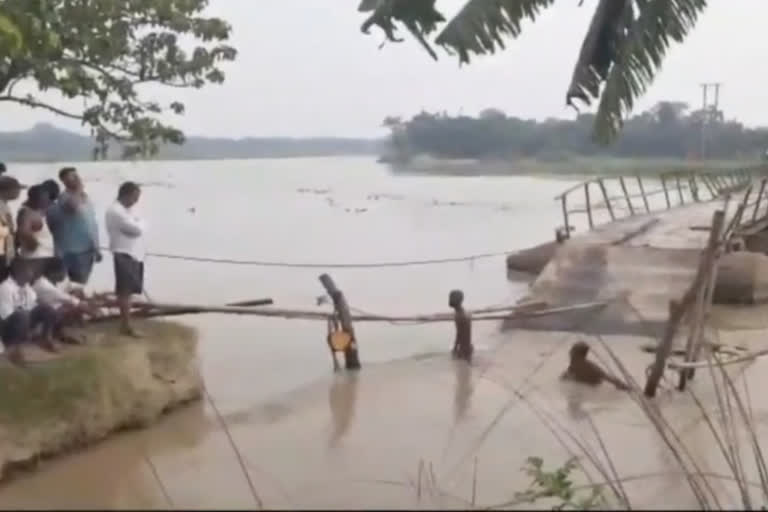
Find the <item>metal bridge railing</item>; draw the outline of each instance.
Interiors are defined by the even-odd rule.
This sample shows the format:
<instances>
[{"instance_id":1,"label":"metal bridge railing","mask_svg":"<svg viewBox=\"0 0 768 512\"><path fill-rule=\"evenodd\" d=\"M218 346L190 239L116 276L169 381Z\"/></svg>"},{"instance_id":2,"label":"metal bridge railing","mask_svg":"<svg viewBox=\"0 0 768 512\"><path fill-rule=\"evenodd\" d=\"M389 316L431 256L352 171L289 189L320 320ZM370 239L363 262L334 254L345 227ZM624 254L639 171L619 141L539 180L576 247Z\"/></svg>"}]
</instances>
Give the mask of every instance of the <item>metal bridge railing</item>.
<instances>
[{"instance_id":1,"label":"metal bridge railing","mask_svg":"<svg viewBox=\"0 0 768 512\"><path fill-rule=\"evenodd\" d=\"M723 172L674 171L655 176L626 176L594 178L571 187L554 198L561 203L563 226L559 230L567 239L576 228L575 219L585 217L588 229L592 230L598 225L628 217L672 208L695 202L710 201L749 187L757 176L761 177L758 194L753 202L748 203L749 194L745 194L743 209L752 214L745 217L753 222L768 216L768 203L766 177L768 166L760 166Z\"/></svg>"}]
</instances>

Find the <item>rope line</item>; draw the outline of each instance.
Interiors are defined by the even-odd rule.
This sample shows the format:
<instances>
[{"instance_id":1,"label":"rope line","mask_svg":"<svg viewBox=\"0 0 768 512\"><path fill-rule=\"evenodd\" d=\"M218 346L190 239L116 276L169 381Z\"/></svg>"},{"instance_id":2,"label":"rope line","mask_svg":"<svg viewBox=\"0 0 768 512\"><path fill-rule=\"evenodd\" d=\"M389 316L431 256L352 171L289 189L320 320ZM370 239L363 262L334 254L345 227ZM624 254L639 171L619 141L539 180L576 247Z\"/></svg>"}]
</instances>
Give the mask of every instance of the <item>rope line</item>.
<instances>
[{"instance_id":1,"label":"rope line","mask_svg":"<svg viewBox=\"0 0 768 512\"><path fill-rule=\"evenodd\" d=\"M514 251L500 251L498 252L490 252L458 257L384 262L352 263L325 263L303 262L291 262L256 260L244 260L228 258L218 258L154 252L147 252L147 256L152 258L235 265L246 266L289 268L302 268L331 269L404 267L467 262L483 259L488 259L506 256ZM107 252L112 252L109 248L101 246L100 250Z\"/></svg>"}]
</instances>

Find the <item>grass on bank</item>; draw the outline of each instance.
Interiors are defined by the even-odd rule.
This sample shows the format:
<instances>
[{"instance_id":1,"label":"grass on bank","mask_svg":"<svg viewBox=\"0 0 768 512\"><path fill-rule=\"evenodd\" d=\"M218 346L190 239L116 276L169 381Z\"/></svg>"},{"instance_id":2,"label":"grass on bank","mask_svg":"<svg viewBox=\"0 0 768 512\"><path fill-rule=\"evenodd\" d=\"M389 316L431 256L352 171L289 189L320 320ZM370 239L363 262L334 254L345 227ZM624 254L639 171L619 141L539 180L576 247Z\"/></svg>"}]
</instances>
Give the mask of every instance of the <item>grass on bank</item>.
<instances>
[{"instance_id":1,"label":"grass on bank","mask_svg":"<svg viewBox=\"0 0 768 512\"><path fill-rule=\"evenodd\" d=\"M165 397L153 396L153 389L158 388L157 378L173 379L173 373L186 370L196 357L197 334L193 328L167 321L149 321L141 324L147 338L140 340L129 339L119 336L116 324L91 325L82 331L88 338L88 346L65 348L61 355L44 361L32 362L24 369L13 366L3 358L0 363L0 428L33 444L33 439L41 441L46 438L46 430L61 432L79 430L81 434L101 433L117 425L127 426L153 419L161 411Z\"/></svg>"}]
</instances>

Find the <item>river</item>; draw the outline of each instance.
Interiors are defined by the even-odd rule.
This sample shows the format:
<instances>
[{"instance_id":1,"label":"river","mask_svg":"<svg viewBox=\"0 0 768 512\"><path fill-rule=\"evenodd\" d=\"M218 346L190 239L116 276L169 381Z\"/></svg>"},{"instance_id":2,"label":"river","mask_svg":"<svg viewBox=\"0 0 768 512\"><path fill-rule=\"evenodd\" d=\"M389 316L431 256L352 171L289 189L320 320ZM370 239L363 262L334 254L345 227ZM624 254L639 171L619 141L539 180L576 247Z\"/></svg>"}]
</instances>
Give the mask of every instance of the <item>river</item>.
<instances>
[{"instance_id":1,"label":"river","mask_svg":"<svg viewBox=\"0 0 768 512\"><path fill-rule=\"evenodd\" d=\"M562 222L554 195L571 185L567 180L524 177L395 177L370 157L132 163L110 162L78 165L101 218L122 180L136 180L144 185L139 210L150 223L149 252L219 259L307 263L359 263L450 258L520 249L552 239L554 226ZM110 508L167 507L170 502L179 508L254 507L254 503L221 427L207 403L173 413L149 431L124 434L82 452L54 460L0 488L0 504L4 507ZM207 387L218 409L239 436L261 437L261 429L278 424L298 407L320 407L328 417L327 388L334 385L322 322L208 315L182 319L200 329L202 367ZM511 303L526 293L526 283L506 281L503 256L454 263L407 267L327 269L354 307L367 312L401 314L429 313L446 309L448 292L453 288L463 288L470 309ZM317 278L323 269L283 268L153 258L147 261L147 292L154 300L208 304L271 297L279 307L313 308L323 291ZM364 324L357 327L364 373L403 361L436 360L446 366L453 333L451 324L415 325ZM272 487L274 506L313 502L299 482L275 482L266 467L289 463L301 465L308 438L290 421L281 428L282 443L271 443L272 453L246 453L256 485ZM8 172L27 184L57 175L58 164L16 164ZM491 349L502 339L498 326L488 322L476 326L475 342L479 351ZM348 501L329 489L315 502L330 506L377 505L375 498ZM108 258L95 270L93 288L110 288L113 273ZM298 493L305 500L288 499Z\"/></svg>"}]
</instances>

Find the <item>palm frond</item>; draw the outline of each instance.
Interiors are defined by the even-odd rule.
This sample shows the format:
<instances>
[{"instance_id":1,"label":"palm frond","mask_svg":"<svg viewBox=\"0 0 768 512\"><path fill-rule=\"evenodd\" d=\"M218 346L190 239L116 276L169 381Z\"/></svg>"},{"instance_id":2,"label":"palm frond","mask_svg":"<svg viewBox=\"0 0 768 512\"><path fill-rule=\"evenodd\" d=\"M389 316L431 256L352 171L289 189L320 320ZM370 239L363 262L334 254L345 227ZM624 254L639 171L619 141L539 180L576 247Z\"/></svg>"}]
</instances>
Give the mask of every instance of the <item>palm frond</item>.
<instances>
[{"instance_id":1,"label":"palm frond","mask_svg":"<svg viewBox=\"0 0 768 512\"><path fill-rule=\"evenodd\" d=\"M361 0L358 10L360 12L369 12L375 10L383 0Z\"/></svg>"},{"instance_id":2,"label":"palm frond","mask_svg":"<svg viewBox=\"0 0 768 512\"><path fill-rule=\"evenodd\" d=\"M437 59L437 55L425 38L436 30L438 24L445 21L444 16L435 9L435 0L362 0L358 10L362 12L374 11L363 24L361 30L367 34L373 25L379 26L384 32L388 40L394 42L403 42L395 36L397 22L402 23L427 51L433 59Z\"/></svg>"},{"instance_id":3,"label":"palm frond","mask_svg":"<svg viewBox=\"0 0 768 512\"><path fill-rule=\"evenodd\" d=\"M586 36L585 36L566 97L566 104L574 106L573 100L577 99L588 105L599 96L601 84L607 77L611 64L615 61L619 47L633 18L633 5L632 0L600 0L593 16Z\"/></svg>"},{"instance_id":4,"label":"palm frond","mask_svg":"<svg viewBox=\"0 0 768 512\"><path fill-rule=\"evenodd\" d=\"M526 18L533 22L542 10L552 5L556 0L469 0L461 10L446 26L437 38L435 42L450 51L457 52L461 63L470 63L470 52L478 55L493 53L498 49L505 49L504 36L515 38L521 33L521 22Z\"/></svg>"},{"instance_id":5,"label":"palm frond","mask_svg":"<svg viewBox=\"0 0 768 512\"><path fill-rule=\"evenodd\" d=\"M635 0L637 14L629 25L626 36L620 42L615 60L609 71L601 97L596 117L594 137L598 142L609 143L621 129L625 115L633 108L635 100L644 93L652 82L663 61L671 42L682 42L698 20L699 15L707 6L707 0Z\"/></svg>"}]
</instances>

